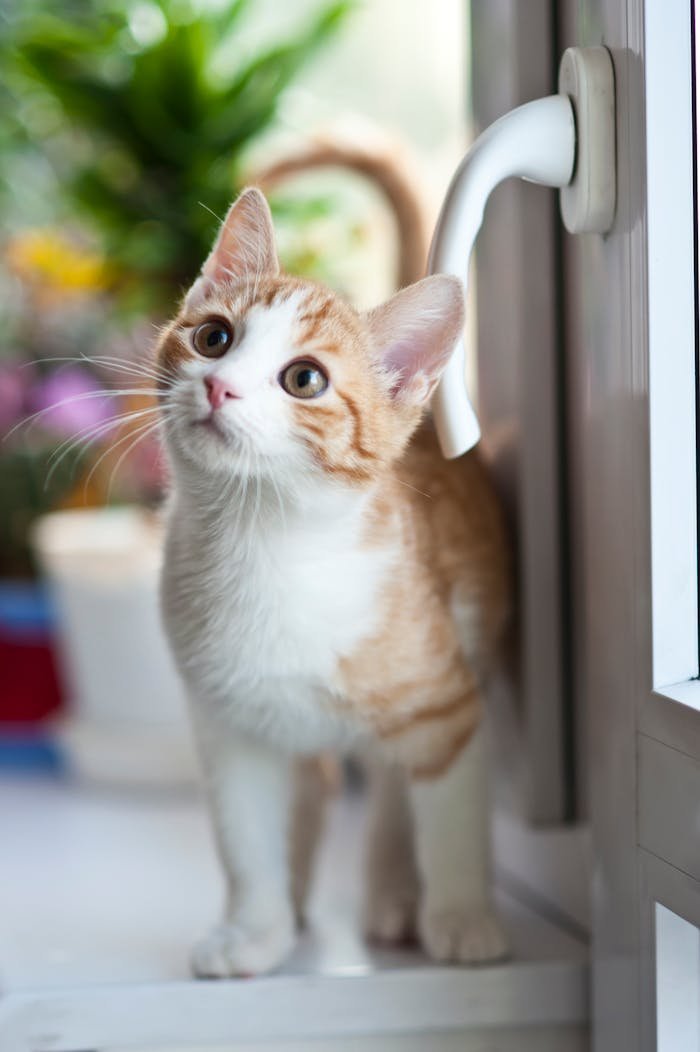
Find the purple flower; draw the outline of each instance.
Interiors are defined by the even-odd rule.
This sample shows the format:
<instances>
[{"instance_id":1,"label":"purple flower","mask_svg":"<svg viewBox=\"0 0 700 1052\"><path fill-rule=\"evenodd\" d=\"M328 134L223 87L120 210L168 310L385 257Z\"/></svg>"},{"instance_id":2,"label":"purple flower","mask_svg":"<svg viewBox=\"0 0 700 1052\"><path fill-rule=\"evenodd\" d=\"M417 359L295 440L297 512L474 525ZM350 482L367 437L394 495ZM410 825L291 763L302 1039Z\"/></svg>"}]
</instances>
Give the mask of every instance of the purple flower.
<instances>
[{"instance_id":1,"label":"purple flower","mask_svg":"<svg viewBox=\"0 0 700 1052\"><path fill-rule=\"evenodd\" d=\"M30 395L31 412L43 412L39 422L42 428L57 435L71 435L82 430L105 422L114 413L114 397L108 393L101 394L103 389L96 379L86 370L77 365L59 369L35 384Z\"/></svg>"}]
</instances>

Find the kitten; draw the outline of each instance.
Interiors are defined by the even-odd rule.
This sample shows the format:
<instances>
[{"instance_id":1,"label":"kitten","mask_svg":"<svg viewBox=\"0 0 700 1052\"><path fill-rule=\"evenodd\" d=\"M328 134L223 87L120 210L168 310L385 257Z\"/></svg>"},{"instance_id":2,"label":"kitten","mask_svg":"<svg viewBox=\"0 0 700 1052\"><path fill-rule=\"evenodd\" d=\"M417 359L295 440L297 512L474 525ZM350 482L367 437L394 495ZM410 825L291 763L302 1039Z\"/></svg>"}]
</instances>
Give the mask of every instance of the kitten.
<instances>
[{"instance_id":1,"label":"kitten","mask_svg":"<svg viewBox=\"0 0 700 1052\"><path fill-rule=\"evenodd\" d=\"M162 585L164 623L188 694L229 895L223 923L194 950L194 970L205 977L262 973L282 963L295 942L295 915L302 914L314 838L320 828L323 790L313 757L327 750L360 750L370 756L372 806L368 866L367 931L380 940L400 940L417 930L426 951L437 960L475 962L503 957L506 941L490 904L483 731L479 728L483 682L507 620L509 597L507 548L499 506L476 453L445 463L430 426L419 426L432 391L463 327L463 291L457 278L427 277L363 316L325 288L280 274L269 208L259 190L246 190L232 207L197 281L158 344L165 432L173 482ZM290 849L290 829L301 835Z\"/></svg>"}]
</instances>

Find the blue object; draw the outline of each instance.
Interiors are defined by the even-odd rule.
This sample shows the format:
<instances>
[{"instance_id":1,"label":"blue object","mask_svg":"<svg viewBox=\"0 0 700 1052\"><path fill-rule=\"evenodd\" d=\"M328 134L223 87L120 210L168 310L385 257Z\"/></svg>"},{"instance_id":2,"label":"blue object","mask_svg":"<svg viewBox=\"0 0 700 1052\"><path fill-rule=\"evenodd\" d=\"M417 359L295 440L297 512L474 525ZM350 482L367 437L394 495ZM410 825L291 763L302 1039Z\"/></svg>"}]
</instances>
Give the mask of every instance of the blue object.
<instances>
[{"instance_id":1,"label":"blue object","mask_svg":"<svg viewBox=\"0 0 700 1052\"><path fill-rule=\"evenodd\" d=\"M45 585L34 581L2 580L0 584L0 628L11 634L26 632L46 635L50 633L55 623L54 613L49 591Z\"/></svg>"},{"instance_id":2,"label":"blue object","mask_svg":"<svg viewBox=\"0 0 700 1052\"><path fill-rule=\"evenodd\" d=\"M18 729L4 729L0 733L0 772L5 773L9 771L58 775L64 775L67 769L64 756L58 746L48 736Z\"/></svg>"}]
</instances>

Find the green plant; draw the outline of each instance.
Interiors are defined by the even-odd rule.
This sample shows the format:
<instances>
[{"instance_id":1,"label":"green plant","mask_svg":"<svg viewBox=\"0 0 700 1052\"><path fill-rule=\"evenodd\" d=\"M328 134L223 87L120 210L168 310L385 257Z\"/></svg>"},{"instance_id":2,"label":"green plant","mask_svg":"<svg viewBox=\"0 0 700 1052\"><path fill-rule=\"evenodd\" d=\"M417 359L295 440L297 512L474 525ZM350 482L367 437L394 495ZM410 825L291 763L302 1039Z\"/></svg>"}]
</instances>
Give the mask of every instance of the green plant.
<instances>
[{"instance_id":1,"label":"green plant","mask_svg":"<svg viewBox=\"0 0 700 1052\"><path fill-rule=\"evenodd\" d=\"M49 156L69 197L98 232L113 269L116 290L142 309L161 306L188 283L209 249L218 216L223 215L239 185L241 152L273 119L283 91L315 53L334 36L353 0L328 1L310 22L289 39L267 46L252 56L239 46L250 14L248 0L226 0L217 4L200 0L72 0L62 3L59 16L51 0L24 0L4 35L10 89L16 100L24 134Z\"/></svg>"}]
</instances>

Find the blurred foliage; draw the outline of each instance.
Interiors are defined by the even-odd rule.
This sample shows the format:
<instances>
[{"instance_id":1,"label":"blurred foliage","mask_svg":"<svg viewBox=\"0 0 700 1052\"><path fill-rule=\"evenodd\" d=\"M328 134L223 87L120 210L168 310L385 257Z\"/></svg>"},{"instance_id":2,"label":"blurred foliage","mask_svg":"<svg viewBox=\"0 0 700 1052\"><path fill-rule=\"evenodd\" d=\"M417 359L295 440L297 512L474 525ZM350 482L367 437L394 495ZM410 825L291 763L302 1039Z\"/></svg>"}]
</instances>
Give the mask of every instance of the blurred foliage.
<instances>
[{"instance_id":1,"label":"blurred foliage","mask_svg":"<svg viewBox=\"0 0 700 1052\"><path fill-rule=\"evenodd\" d=\"M74 484L73 462L64 461L56 474L51 489L44 486L49 464L50 448L39 451L27 449L13 450L3 455L0 471L0 500L5 511L0 517L0 578L6 576L17 577L30 575L34 570L30 530L33 522L39 515L57 508L55 493L57 489L67 493ZM87 495L85 505L92 503Z\"/></svg>"},{"instance_id":2,"label":"blurred foliage","mask_svg":"<svg viewBox=\"0 0 700 1052\"><path fill-rule=\"evenodd\" d=\"M225 212L239 186L242 152L271 123L283 92L314 54L335 35L352 5L352 0L328 1L307 24L284 41L263 45L253 52L244 46L254 5L248 0L66 0L57 6L52 0L5 0L0 53L6 73L1 103L7 117L0 132L0 147L8 138L36 146L47 156L69 201L91 221L109 261L112 290L138 310L158 310L190 282L209 249L218 220Z\"/></svg>"},{"instance_id":3,"label":"blurred foliage","mask_svg":"<svg viewBox=\"0 0 700 1052\"><path fill-rule=\"evenodd\" d=\"M0 205L4 218L0 278L0 444L0 575L32 573L29 527L35 516L52 508L117 500L152 502L162 493L164 481L156 434L150 429L152 397L139 364L152 340L152 321L171 311L174 299L190 284L210 249L219 222L240 187L248 147L271 126L286 88L320 49L333 39L356 0L320 0L315 14L282 38L261 26L250 0L0 0ZM344 231L355 230L326 193L279 196L273 205L280 228L282 259L289 269L327 278L329 244L336 256L344 257L347 239L327 225L332 215ZM129 471L118 471L128 453Z\"/></svg>"},{"instance_id":4,"label":"blurred foliage","mask_svg":"<svg viewBox=\"0 0 700 1052\"><path fill-rule=\"evenodd\" d=\"M164 490L163 466L155 434L140 430L156 420L153 397L138 361L149 342L151 326L146 321L129 330L105 319L105 299L97 294L100 263L91 254L83 259L75 246L63 244L58 233L45 232L14 239L7 254L19 270L28 267L32 280L12 281L12 274L0 271L0 282L13 289L14 323L3 335L4 354L0 357L0 575L25 575L33 571L29 526L38 514L63 507L98 505L110 501L156 502ZM65 285L46 279L45 274L64 264ZM140 436L129 456L128 471L118 471L118 460Z\"/></svg>"}]
</instances>

